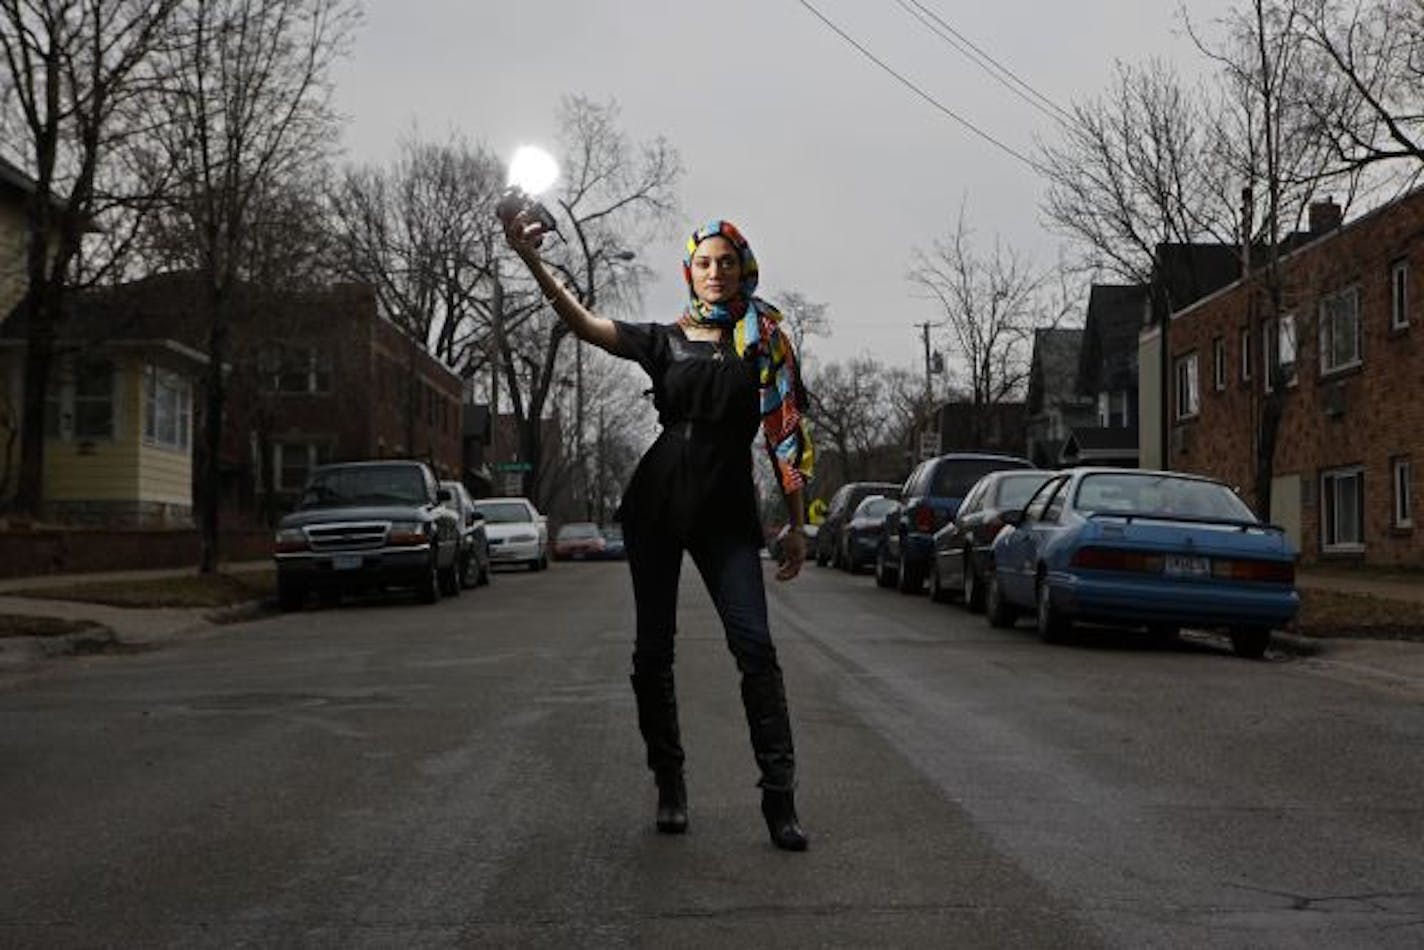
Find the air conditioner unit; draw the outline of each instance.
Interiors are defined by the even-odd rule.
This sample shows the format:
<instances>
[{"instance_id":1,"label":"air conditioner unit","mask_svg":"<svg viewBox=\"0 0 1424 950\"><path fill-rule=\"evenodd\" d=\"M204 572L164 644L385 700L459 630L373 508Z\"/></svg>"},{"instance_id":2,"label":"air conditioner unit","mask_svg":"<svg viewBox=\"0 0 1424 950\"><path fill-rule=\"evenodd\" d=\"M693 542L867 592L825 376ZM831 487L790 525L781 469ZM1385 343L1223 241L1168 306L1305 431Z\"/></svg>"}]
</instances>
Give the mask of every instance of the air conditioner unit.
<instances>
[{"instance_id":1,"label":"air conditioner unit","mask_svg":"<svg viewBox=\"0 0 1424 950\"><path fill-rule=\"evenodd\" d=\"M1334 418L1342 417L1346 410L1346 390L1344 382L1337 382L1326 387L1324 391L1324 411L1326 416Z\"/></svg>"}]
</instances>

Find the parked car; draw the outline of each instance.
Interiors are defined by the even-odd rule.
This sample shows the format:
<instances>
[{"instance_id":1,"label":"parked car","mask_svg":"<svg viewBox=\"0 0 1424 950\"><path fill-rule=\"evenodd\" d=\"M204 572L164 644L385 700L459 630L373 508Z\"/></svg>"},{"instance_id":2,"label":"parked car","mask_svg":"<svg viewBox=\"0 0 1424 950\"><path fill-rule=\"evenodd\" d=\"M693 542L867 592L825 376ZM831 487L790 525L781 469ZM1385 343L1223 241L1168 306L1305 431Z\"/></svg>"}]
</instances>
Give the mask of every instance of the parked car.
<instances>
[{"instance_id":1,"label":"parked car","mask_svg":"<svg viewBox=\"0 0 1424 950\"><path fill-rule=\"evenodd\" d=\"M1212 479L1174 472L1087 468L1057 474L1042 486L1021 511L1001 514L1008 526L992 543L985 612L994 626L1012 626L1020 612L1033 611L1039 636L1049 642L1067 640L1076 621L1143 627L1159 636L1174 634L1179 627L1225 627L1237 655L1258 659L1268 647L1271 630L1289 622L1298 611L1299 599L1294 583L1297 552L1281 528L1263 523L1229 487Z\"/></svg>"},{"instance_id":2,"label":"parked car","mask_svg":"<svg viewBox=\"0 0 1424 950\"><path fill-rule=\"evenodd\" d=\"M862 500L872 494L897 499L901 486L890 482L858 481L845 483L832 496L827 508L826 514L818 526L818 532L812 552L818 566L830 565L845 568L844 558L845 550L844 526Z\"/></svg>"},{"instance_id":3,"label":"parked car","mask_svg":"<svg viewBox=\"0 0 1424 950\"><path fill-rule=\"evenodd\" d=\"M488 585L491 578L489 544L485 523L475 506L474 500L462 482L453 481L441 481L440 487L448 491L452 499L447 504L455 512L460 530L460 548L458 557L460 586L464 587Z\"/></svg>"},{"instance_id":4,"label":"parked car","mask_svg":"<svg viewBox=\"0 0 1424 950\"><path fill-rule=\"evenodd\" d=\"M885 537L876 563L877 584L884 587L897 586L902 593L917 593L922 589L932 557L934 533L954 517L962 500L972 486L985 475L1000 470L1034 468L1033 462L1021 457L989 453L949 453L921 462L907 479L900 493L901 509L887 518Z\"/></svg>"},{"instance_id":5,"label":"parked car","mask_svg":"<svg viewBox=\"0 0 1424 950\"><path fill-rule=\"evenodd\" d=\"M569 522L559 527L554 538L552 550L553 556L556 560L585 560L602 558L606 551L606 542L597 525L591 522Z\"/></svg>"},{"instance_id":6,"label":"parked car","mask_svg":"<svg viewBox=\"0 0 1424 950\"><path fill-rule=\"evenodd\" d=\"M600 529L605 541L604 556L611 560L622 560L626 558L626 552L623 532L620 524L603 525Z\"/></svg>"},{"instance_id":7,"label":"parked car","mask_svg":"<svg viewBox=\"0 0 1424 950\"><path fill-rule=\"evenodd\" d=\"M279 606L284 610L298 610L311 590L338 597L344 591L393 586L413 588L424 602L433 603L443 594L454 595L461 591L458 576L459 528L455 514L446 504L451 496L438 486L430 468L420 461L390 461L331 464L316 469L308 480L296 508L279 522L274 541Z\"/></svg>"},{"instance_id":8,"label":"parked car","mask_svg":"<svg viewBox=\"0 0 1424 950\"><path fill-rule=\"evenodd\" d=\"M547 520L528 498L511 496L476 499L475 510L485 519L492 564L524 564L532 571L545 570L548 565L548 545Z\"/></svg>"},{"instance_id":9,"label":"parked car","mask_svg":"<svg viewBox=\"0 0 1424 950\"><path fill-rule=\"evenodd\" d=\"M1053 471L1011 469L990 473L979 480L965 496L954 518L933 535L934 554L930 569L929 585L932 599L943 602L957 596L970 612L983 611L985 566L988 560L990 545L1004 525L1001 513L1007 510L1021 510L1035 491L1054 475Z\"/></svg>"},{"instance_id":10,"label":"parked car","mask_svg":"<svg viewBox=\"0 0 1424 950\"><path fill-rule=\"evenodd\" d=\"M840 563L851 573L856 573L863 568L874 565L883 540L886 518L898 509L899 503L896 498L879 495L872 495L861 500L844 526L843 552L839 558Z\"/></svg>"}]
</instances>

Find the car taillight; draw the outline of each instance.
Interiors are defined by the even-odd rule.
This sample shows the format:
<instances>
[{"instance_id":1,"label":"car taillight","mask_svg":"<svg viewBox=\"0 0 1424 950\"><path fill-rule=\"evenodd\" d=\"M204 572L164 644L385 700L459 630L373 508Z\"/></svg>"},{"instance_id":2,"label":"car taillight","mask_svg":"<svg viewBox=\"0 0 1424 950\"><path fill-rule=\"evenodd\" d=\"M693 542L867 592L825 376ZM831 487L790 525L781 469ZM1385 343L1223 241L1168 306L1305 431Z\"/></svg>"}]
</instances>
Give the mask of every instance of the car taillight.
<instances>
[{"instance_id":1,"label":"car taillight","mask_svg":"<svg viewBox=\"0 0 1424 950\"><path fill-rule=\"evenodd\" d=\"M988 544L992 542L1004 525L1004 522L997 517L982 523L975 529L976 538L980 544Z\"/></svg>"},{"instance_id":2,"label":"car taillight","mask_svg":"<svg viewBox=\"0 0 1424 950\"><path fill-rule=\"evenodd\" d=\"M914 508L911 514L911 521L915 531L925 533L933 533L935 526L933 509L925 505L919 505Z\"/></svg>"},{"instance_id":3,"label":"car taillight","mask_svg":"<svg viewBox=\"0 0 1424 950\"><path fill-rule=\"evenodd\" d=\"M1162 573L1164 565L1164 557L1160 555L1107 547L1084 547L1075 552L1071 562L1073 566L1085 569L1149 573Z\"/></svg>"},{"instance_id":4,"label":"car taillight","mask_svg":"<svg viewBox=\"0 0 1424 950\"><path fill-rule=\"evenodd\" d=\"M1295 579L1295 567L1293 563L1274 561L1214 559L1212 565L1213 576L1238 580L1288 584L1293 584Z\"/></svg>"}]
</instances>

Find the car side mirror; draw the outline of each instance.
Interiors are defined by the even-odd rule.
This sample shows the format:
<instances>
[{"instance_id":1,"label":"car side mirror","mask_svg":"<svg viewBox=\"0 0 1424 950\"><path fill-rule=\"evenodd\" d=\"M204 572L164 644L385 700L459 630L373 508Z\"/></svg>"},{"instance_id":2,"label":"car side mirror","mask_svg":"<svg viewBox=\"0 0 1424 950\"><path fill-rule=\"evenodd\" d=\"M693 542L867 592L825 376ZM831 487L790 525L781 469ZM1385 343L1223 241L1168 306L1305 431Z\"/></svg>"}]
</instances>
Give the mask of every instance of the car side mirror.
<instances>
[{"instance_id":1,"label":"car side mirror","mask_svg":"<svg viewBox=\"0 0 1424 950\"><path fill-rule=\"evenodd\" d=\"M437 490L436 497L437 502L443 504L448 503L453 500L453 496L450 490L445 488L441 488Z\"/></svg>"},{"instance_id":2,"label":"car side mirror","mask_svg":"<svg viewBox=\"0 0 1424 950\"><path fill-rule=\"evenodd\" d=\"M1008 510L1001 513L999 517L1000 521L1007 525L1016 526L1022 524L1024 513L1022 510Z\"/></svg>"}]
</instances>

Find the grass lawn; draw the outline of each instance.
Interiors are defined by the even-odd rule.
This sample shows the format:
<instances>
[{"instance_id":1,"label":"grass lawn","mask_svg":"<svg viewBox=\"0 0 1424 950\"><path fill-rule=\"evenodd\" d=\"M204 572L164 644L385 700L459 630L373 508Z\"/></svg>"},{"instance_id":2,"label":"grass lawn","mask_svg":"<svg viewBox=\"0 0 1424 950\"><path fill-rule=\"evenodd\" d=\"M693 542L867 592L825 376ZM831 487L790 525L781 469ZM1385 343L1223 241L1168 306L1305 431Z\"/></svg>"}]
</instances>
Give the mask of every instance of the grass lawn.
<instances>
[{"instance_id":1,"label":"grass lawn","mask_svg":"<svg viewBox=\"0 0 1424 950\"><path fill-rule=\"evenodd\" d=\"M219 573L208 575L197 574L138 581L108 582L77 582L61 587L41 587L10 592L12 596L93 603L125 608L217 608L258 600L275 599L275 569L266 569L229 574Z\"/></svg>"},{"instance_id":2,"label":"grass lawn","mask_svg":"<svg viewBox=\"0 0 1424 950\"><path fill-rule=\"evenodd\" d=\"M6 614L0 614L0 638L15 637L55 637L90 630L103 630L103 627L90 621L83 621L54 618Z\"/></svg>"},{"instance_id":3,"label":"grass lawn","mask_svg":"<svg viewBox=\"0 0 1424 950\"><path fill-rule=\"evenodd\" d=\"M1317 589L1301 588L1301 609L1294 627L1294 631L1307 636L1328 637L1333 636L1424 640L1424 604L1403 600L1387 599L1370 595Z\"/></svg>"}]
</instances>

